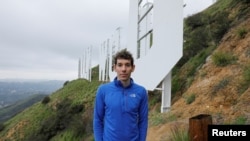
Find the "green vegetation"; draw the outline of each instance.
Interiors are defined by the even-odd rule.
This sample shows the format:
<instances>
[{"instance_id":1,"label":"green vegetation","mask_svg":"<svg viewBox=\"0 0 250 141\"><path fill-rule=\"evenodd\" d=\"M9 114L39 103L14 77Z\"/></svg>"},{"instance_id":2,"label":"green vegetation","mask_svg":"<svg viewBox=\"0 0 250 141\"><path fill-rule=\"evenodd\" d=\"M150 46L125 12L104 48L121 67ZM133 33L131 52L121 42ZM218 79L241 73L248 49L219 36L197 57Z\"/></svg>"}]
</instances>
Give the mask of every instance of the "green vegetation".
<instances>
[{"instance_id":1,"label":"green vegetation","mask_svg":"<svg viewBox=\"0 0 250 141\"><path fill-rule=\"evenodd\" d=\"M25 110L3 124L0 126L4 129L0 132L0 140L8 140L29 141L38 140L36 141L49 140L81 140L87 137L92 136L92 112L95 94L97 88L101 83L97 81L96 75L92 82L82 79L75 80L67 83L63 88L52 94L48 97L44 97L44 99L30 107ZM13 130L13 134L7 139L1 137L6 137L6 134L11 130ZM93 73L97 73L96 68L93 71Z\"/></svg>"},{"instance_id":2,"label":"green vegetation","mask_svg":"<svg viewBox=\"0 0 250 141\"><path fill-rule=\"evenodd\" d=\"M174 94L178 92L178 91L182 91L189 87L190 86L192 82L196 72L201 65L205 63L206 59L212 52L215 48L215 46L210 46L210 47L202 49L199 53L189 59L185 64L181 66L181 68L178 67L178 63L177 65L173 70L172 88L172 93Z\"/></svg>"},{"instance_id":3,"label":"green vegetation","mask_svg":"<svg viewBox=\"0 0 250 141\"><path fill-rule=\"evenodd\" d=\"M203 12L192 15L184 19L184 49L182 57L173 69L172 74L173 74L172 85L172 93L175 94L179 92L184 91L189 87L197 70L204 64L206 60L212 53L219 43L221 39L228 30L236 24L239 20L234 19L242 19L247 18L247 13L250 8L248 5L249 2L246 0L217 0L216 4L213 5ZM215 64L220 66L224 66L234 62L237 58L231 54L227 53L222 53L216 54L215 52L214 60ZM242 37L246 34L244 28L239 31L238 35ZM231 9L237 6L238 7L238 11L232 14Z\"/></svg>"},{"instance_id":4,"label":"green vegetation","mask_svg":"<svg viewBox=\"0 0 250 141\"><path fill-rule=\"evenodd\" d=\"M249 123L247 123L248 117L247 115L241 115L236 118L229 121L226 121L222 124L227 125L245 125Z\"/></svg>"},{"instance_id":5,"label":"green vegetation","mask_svg":"<svg viewBox=\"0 0 250 141\"><path fill-rule=\"evenodd\" d=\"M23 100L19 101L12 105L11 106L5 107L1 109L0 110L0 122L3 122L9 119L14 116L18 113L22 111L26 108L30 106L44 98L47 95L39 94L34 94Z\"/></svg>"},{"instance_id":6,"label":"green vegetation","mask_svg":"<svg viewBox=\"0 0 250 141\"><path fill-rule=\"evenodd\" d=\"M235 120L235 121L231 124L242 125L246 124L247 119L248 118L244 116L240 116L236 119Z\"/></svg>"},{"instance_id":7,"label":"green vegetation","mask_svg":"<svg viewBox=\"0 0 250 141\"><path fill-rule=\"evenodd\" d=\"M150 114L149 124L154 126L166 123L166 119L165 118L162 114L158 113L152 113L154 114Z\"/></svg>"},{"instance_id":8,"label":"green vegetation","mask_svg":"<svg viewBox=\"0 0 250 141\"><path fill-rule=\"evenodd\" d=\"M173 141L190 141L189 134L188 135L188 131L187 129L179 128L176 124L175 126L171 128L171 135L170 140Z\"/></svg>"},{"instance_id":9,"label":"green vegetation","mask_svg":"<svg viewBox=\"0 0 250 141\"><path fill-rule=\"evenodd\" d=\"M41 101L28 108L14 117L3 124L1 126L3 130L0 132L0 140L2 140L1 137L5 137L9 130L13 130L13 134L7 139L3 139L4 140L32 141L35 140L82 140L82 139L92 135L92 112L95 94L97 88L101 83L97 81L98 74L98 66L92 70L93 75L92 82L83 79L79 79L71 81L72 82L67 81L64 83L64 87L49 96L44 97Z\"/></svg>"},{"instance_id":10,"label":"green vegetation","mask_svg":"<svg viewBox=\"0 0 250 141\"><path fill-rule=\"evenodd\" d=\"M229 83L230 82L230 78L223 78L222 80L217 83L219 84L217 84L213 87L212 94L217 94L215 93L222 89L226 87Z\"/></svg>"},{"instance_id":11,"label":"green vegetation","mask_svg":"<svg viewBox=\"0 0 250 141\"><path fill-rule=\"evenodd\" d=\"M151 111L153 112L149 113L149 125L151 126L155 126L169 122L174 121L176 120L176 116L172 114L166 113L162 113Z\"/></svg>"},{"instance_id":12,"label":"green vegetation","mask_svg":"<svg viewBox=\"0 0 250 141\"><path fill-rule=\"evenodd\" d=\"M186 98L186 104L190 104L195 101L196 96L194 95L196 94L192 94Z\"/></svg>"},{"instance_id":13,"label":"green vegetation","mask_svg":"<svg viewBox=\"0 0 250 141\"><path fill-rule=\"evenodd\" d=\"M249 84L250 86L250 65L248 65L244 67L243 72L244 83Z\"/></svg>"},{"instance_id":14,"label":"green vegetation","mask_svg":"<svg viewBox=\"0 0 250 141\"><path fill-rule=\"evenodd\" d=\"M0 133L4 128L4 127L3 123L0 122Z\"/></svg>"},{"instance_id":15,"label":"green vegetation","mask_svg":"<svg viewBox=\"0 0 250 141\"><path fill-rule=\"evenodd\" d=\"M247 33L247 32L246 28L242 27L237 30L237 34L240 39L243 39Z\"/></svg>"},{"instance_id":16,"label":"green vegetation","mask_svg":"<svg viewBox=\"0 0 250 141\"><path fill-rule=\"evenodd\" d=\"M212 55L212 59L213 63L217 66L223 66L221 67L231 64L237 60L235 56L232 55L234 54L227 52L216 52Z\"/></svg>"},{"instance_id":17,"label":"green vegetation","mask_svg":"<svg viewBox=\"0 0 250 141\"><path fill-rule=\"evenodd\" d=\"M250 65L247 65L243 67L243 73L242 78L240 82L240 85L238 85L238 90L240 94L242 93L249 88L250 84Z\"/></svg>"},{"instance_id":18,"label":"green vegetation","mask_svg":"<svg viewBox=\"0 0 250 141\"><path fill-rule=\"evenodd\" d=\"M47 96L43 98L42 102L43 104L47 104L50 100L50 98L51 97Z\"/></svg>"},{"instance_id":19,"label":"green vegetation","mask_svg":"<svg viewBox=\"0 0 250 141\"><path fill-rule=\"evenodd\" d=\"M161 99L162 91L156 90L154 91L149 91L148 94L150 100L149 101L149 108L151 108L151 109L156 105L158 105L156 104L161 102ZM160 108L158 109L159 111L160 113Z\"/></svg>"}]
</instances>

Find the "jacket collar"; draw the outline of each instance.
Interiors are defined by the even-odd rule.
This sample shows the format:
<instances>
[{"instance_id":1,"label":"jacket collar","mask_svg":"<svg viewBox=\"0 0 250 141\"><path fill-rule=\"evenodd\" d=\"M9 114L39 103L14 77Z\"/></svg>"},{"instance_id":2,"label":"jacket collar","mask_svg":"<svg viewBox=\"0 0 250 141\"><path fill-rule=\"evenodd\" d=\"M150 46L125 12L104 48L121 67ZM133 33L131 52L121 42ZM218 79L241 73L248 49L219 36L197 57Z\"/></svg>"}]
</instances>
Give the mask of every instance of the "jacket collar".
<instances>
[{"instance_id":1,"label":"jacket collar","mask_svg":"<svg viewBox=\"0 0 250 141\"><path fill-rule=\"evenodd\" d=\"M132 86L134 82L132 78L130 78L130 83L127 87L123 87L122 82L121 81L116 78L118 77L115 77L114 80L115 85L122 88L130 88Z\"/></svg>"}]
</instances>

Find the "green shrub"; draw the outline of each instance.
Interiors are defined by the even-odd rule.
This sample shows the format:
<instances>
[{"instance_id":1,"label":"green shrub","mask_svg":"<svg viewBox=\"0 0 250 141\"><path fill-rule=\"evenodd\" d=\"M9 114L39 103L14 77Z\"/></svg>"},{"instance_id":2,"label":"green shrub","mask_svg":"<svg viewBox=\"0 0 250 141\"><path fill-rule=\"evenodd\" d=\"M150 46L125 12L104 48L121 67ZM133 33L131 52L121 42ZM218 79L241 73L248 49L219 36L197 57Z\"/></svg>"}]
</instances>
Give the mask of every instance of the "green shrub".
<instances>
[{"instance_id":1,"label":"green shrub","mask_svg":"<svg viewBox=\"0 0 250 141\"><path fill-rule=\"evenodd\" d=\"M45 96L42 101L42 104L46 104L49 103L50 99L50 97L49 96Z\"/></svg>"},{"instance_id":2,"label":"green shrub","mask_svg":"<svg viewBox=\"0 0 250 141\"><path fill-rule=\"evenodd\" d=\"M195 14L189 17L185 20L186 25L192 29L194 29L198 27L205 25L204 24L202 20L202 17L205 16L201 13L197 13L199 14Z\"/></svg>"},{"instance_id":3,"label":"green shrub","mask_svg":"<svg viewBox=\"0 0 250 141\"><path fill-rule=\"evenodd\" d=\"M250 65L248 65L244 67L243 70L243 74L242 78L243 78L241 82L240 83L239 87L238 88L239 93L243 93L246 89L247 90L250 85Z\"/></svg>"},{"instance_id":4,"label":"green shrub","mask_svg":"<svg viewBox=\"0 0 250 141\"><path fill-rule=\"evenodd\" d=\"M161 114L154 114L150 119L150 124L156 126L161 124L166 123L166 118L163 118L165 117Z\"/></svg>"},{"instance_id":5,"label":"green shrub","mask_svg":"<svg viewBox=\"0 0 250 141\"><path fill-rule=\"evenodd\" d=\"M0 133L4 128L4 124L0 122Z\"/></svg>"},{"instance_id":6,"label":"green shrub","mask_svg":"<svg viewBox=\"0 0 250 141\"><path fill-rule=\"evenodd\" d=\"M223 78L220 82L213 87L212 94L214 94L218 91L224 88L228 85L230 81L229 78Z\"/></svg>"},{"instance_id":7,"label":"green shrub","mask_svg":"<svg viewBox=\"0 0 250 141\"><path fill-rule=\"evenodd\" d=\"M240 39L244 38L247 33L247 32L246 28L242 27L237 30L237 34Z\"/></svg>"},{"instance_id":8,"label":"green shrub","mask_svg":"<svg viewBox=\"0 0 250 141\"><path fill-rule=\"evenodd\" d=\"M242 125L246 124L247 118L243 116L240 116L236 118L233 124L242 124Z\"/></svg>"},{"instance_id":9,"label":"green shrub","mask_svg":"<svg viewBox=\"0 0 250 141\"><path fill-rule=\"evenodd\" d=\"M210 26L211 32L211 37L213 37L213 39L216 43L220 43L219 42L224 35L228 30L230 28L230 24L231 22L229 18L228 19L229 12L225 11L220 11L213 16L211 16L211 21L212 21Z\"/></svg>"},{"instance_id":10,"label":"green shrub","mask_svg":"<svg viewBox=\"0 0 250 141\"><path fill-rule=\"evenodd\" d=\"M182 80L182 77L181 79L179 75L174 75L172 79L171 85L172 83L171 89L171 93L175 94L178 90L179 92L185 84L185 81Z\"/></svg>"},{"instance_id":11,"label":"green shrub","mask_svg":"<svg viewBox=\"0 0 250 141\"><path fill-rule=\"evenodd\" d=\"M196 96L194 95L196 94L192 94L186 98L186 104L190 104L195 101Z\"/></svg>"},{"instance_id":12,"label":"green shrub","mask_svg":"<svg viewBox=\"0 0 250 141\"><path fill-rule=\"evenodd\" d=\"M89 121L85 120L81 119L83 118L77 117L76 118L75 117L73 121L72 119L72 123L70 127L73 135L75 137L80 137L85 133L86 133L88 129L86 127L89 123Z\"/></svg>"},{"instance_id":13,"label":"green shrub","mask_svg":"<svg viewBox=\"0 0 250 141\"><path fill-rule=\"evenodd\" d=\"M241 2L245 4L246 4L250 3L250 0L233 0L236 2Z\"/></svg>"},{"instance_id":14,"label":"green shrub","mask_svg":"<svg viewBox=\"0 0 250 141\"><path fill-rule=\"evenodd\" d=\"M84 105L82 104L77 104L79 105L75 105L71 106L70 113L75 114L82 112L84 109Z\"/></svg>"},{"instance_id":15,"label":"green shrub","mask_svg":"<svg viewBox=\"0 0 250 141\"><path fill-rule=\"evenodd\" d=\"M66 86L69 82L70 81L65 81L63 85L64 86Z\"/></svg>"},{"instance_id":16,"label":"green shrub","mask_svg":"<svg viewBox=\"0 0 250 141\"><path fill-rule=\"evenodd\" d=\"M212 59L213 63L217 66L224 66L228 65L232 63L236 60L236 59L237 58L230 53L224 52L217 52L212 55Z\"/></svg>"},{"instance_id":17,"label":"green shrub","mask_svg":"<svg viewBox=\"0 0 250 141\"><path fill-rule=\"evenodd\" d=\"M250 65L249 65L245 67L244 68L243 73L243 77L246 82L249 83L250 83Z\"/></svg>"},{"instance_id":18,"label":"green shrub","mask_svg":"<svg viewBox=\"0 0 250 141\"><path fill-rule=\"evenodd\" d=\"M190 141L188 130L187 130L180 128L176 125L177 126L172 127L171 130L171 141Z\"/></svg>"}]
</instances>

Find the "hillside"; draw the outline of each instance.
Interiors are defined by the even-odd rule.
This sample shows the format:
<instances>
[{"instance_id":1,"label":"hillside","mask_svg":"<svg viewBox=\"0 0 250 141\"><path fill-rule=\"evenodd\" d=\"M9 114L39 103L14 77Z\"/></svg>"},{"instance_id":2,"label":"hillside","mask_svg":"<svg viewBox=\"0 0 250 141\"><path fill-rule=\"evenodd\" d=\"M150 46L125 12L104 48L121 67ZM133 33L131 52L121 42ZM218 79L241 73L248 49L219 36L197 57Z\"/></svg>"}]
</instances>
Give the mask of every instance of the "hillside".
<instances>
[{"instance_id":1,"label":"hillside","mask_svg":"<svg viewBox=\"0 0 250 141\"><path fill-rule=\"evenodd\" d=\"M22 141L37 141L52 140L56 141L61 140L79 140L82 138L86 138L86 136L91 136L92 134L91 125L92 127L92 116L93 102L95 94L95 91L100 83L95 78L95 82L90 82L86 80L82 79L78 79L70 82L66 82L63 87L32 106L26 109L0 126L0 140Z\"/></svg>"},{"instance_id":2,"label":"hillside","mask_svg":"<svg viewBox=\"0 0 250 141\"><path fill-rule=\"evenodd\" d=\"M56 80L34 80L8 79L0 79L0 110L4 107L9 106L13 104L18 101L23 100L35 94L43 94L48 95L55 91L56 90L62 87L64 81Z\"/></svg>"},{"instance_id":3,"label":"hillside","mask_svg":"<svg viewBox=\"0 0 250 141\"><path fill-rule=\"evenodd\" d=\"M46 96L48 95L40 94L34 94L23 100L20 100L15 103L11 105L0 109L0 122L2 122L6 121L11 118L18 113L22 111L28 107L29 107L35 103L37 103L37 102L42 100L45 96Z\"/></svg>"},{"instance_id":4,"label":"hillside","mask_svg":"<svg viewBox=\"0 0 250 141\"><path fill-rule=\"evenodd\" d=\"M157 91L149 92L149 104L150 108L149 119L149 127L147 141L168 141L172 140L172 132L178 130L182 130L186 133L188 129L188 119L199 114L208 114L212 116L213 124L250 124L250 109L249 105L250 99L250 27L250 3L246 0L218 0L215 4L211 6L203 12L191 16L185 19L184 34L184 50L182 59L178 62L173 70L172 77L172 106L170 112L160 114L161 92ZM92 119L93 103L95 96L96 88L102 83L98 81L98 67L93 69L93 78L91 82L81 79L79 79L66 83L64 87L55 92L48 97L28 108L3 124L0 124L0 141L34 141L32 140L41 141L47 140L54 141L68 140L73 141L83 140L86 141L93 141L92 130Z\"/></svg>"},{"instance_id":5,"label":"hillside","mask_svg":"<svg viewBox=\"0 0 250 141\"><path fill-rule=\"evenodd\" d=\"M155 116L153 117L161 123L149 128L148 141L168 141L174 131L184 129L184 131L187 131L189 126L189 118L202 114L207 114L212 115L212 120L213 124L250 124L250 105L249 107L250 99L250 46L250 12L249 3L245 5L237 4L231 7L225 7L225 10L230 12L228 16L232 19L229 30L224 34L216 47L206 59L204 63L199 66L195 72L187 89L183 90L180 95L174 98L170 112ZM203 12L210 12L219 7L219 4L225 4L220 1ZM242 11L244 12L244 16L240 15ZM186 63L182 68L188 67ZM186 69L183 69L182 72Z\"/></svg>"}]
</instances>

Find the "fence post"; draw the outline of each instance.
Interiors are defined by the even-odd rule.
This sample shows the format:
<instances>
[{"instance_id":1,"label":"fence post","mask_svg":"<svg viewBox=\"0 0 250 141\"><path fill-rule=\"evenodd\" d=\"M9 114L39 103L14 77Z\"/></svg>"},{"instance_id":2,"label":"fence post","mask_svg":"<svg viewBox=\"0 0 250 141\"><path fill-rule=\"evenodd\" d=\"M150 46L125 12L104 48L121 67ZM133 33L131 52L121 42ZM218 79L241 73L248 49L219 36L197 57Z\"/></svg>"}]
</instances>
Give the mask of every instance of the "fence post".
<instances>
[{"instance_id":1,"label":"fence post","mask_svg":"<svg viewBox=\"0 0 250 141\"><path fill-rule=\"evenodd\" d=\"M199 115L192 117L189 119L189 136L191 141L207 141L208 139L208 125L211 124L212 124L212 117L211 115L203 114L199 114Z\"/></svg>"}]
</instances>

